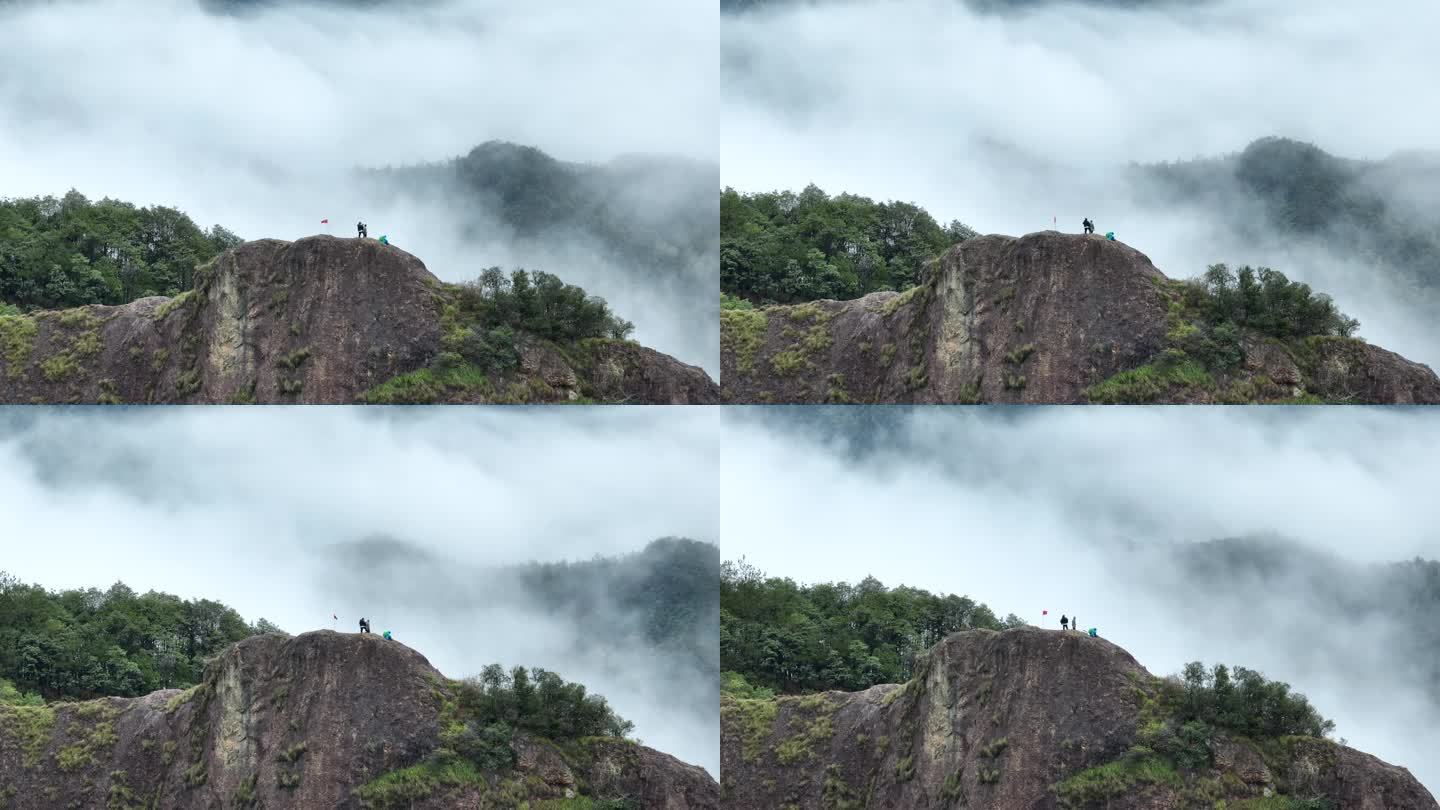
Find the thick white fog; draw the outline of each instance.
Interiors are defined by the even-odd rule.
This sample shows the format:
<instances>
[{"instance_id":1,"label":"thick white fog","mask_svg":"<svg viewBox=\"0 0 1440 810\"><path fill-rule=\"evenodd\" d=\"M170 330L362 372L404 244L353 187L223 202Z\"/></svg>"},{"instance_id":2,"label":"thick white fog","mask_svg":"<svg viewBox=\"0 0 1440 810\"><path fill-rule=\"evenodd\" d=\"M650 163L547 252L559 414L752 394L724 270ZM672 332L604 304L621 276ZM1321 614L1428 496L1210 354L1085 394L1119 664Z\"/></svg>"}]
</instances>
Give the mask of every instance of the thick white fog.
<instances>
[{"instance_id":1,"label":"thick white fog","mask_svg":"<svg viewBox=\"0 0 1440 810\"><path fill-rule=\"evenodd\" d=\"M1423 411L1377 408L1244 410L1194 407L1139 409L1040 409L1017 414L958 409L878 409L864 428L852 424L844 438L824 437L813 427L827 419L795 410L726 409L722 466L723 558L744 558L769 574L808 583L877 577L884 583L966 595L1039 625L1068 613L1125 648L1155 675L1177 674L1190 660L1248 666L1304 692L1350 744L1410 770L1434 792L1440 789L1440 701L1424 692L1411 671L1429 663L1397 655L1395 641L1406 633L1400 617L1351 618L1336 610L1334 596L1296 574L1284 587L1262 588L1231 580L1221 590L1185 585L1190 570L1180 565L1172 546L1243 536L1284 535L1306 552L1352 566L1440 557L1440 505L1432 495L1440 476L1440 424ZM879 446L857 451L855 439Z\"/></svg>"},{"instance_id":2,"label":"thick white fog","mask_svg":"<svg viewBox=\"0 0 1440 810\"><path fill-rule=\"evenodd\" d=\"M1245 215L1237 199L1222 212L1155 206L1123 171L1126 164L1194 159L1238 152L1256 138L1275 135L1311 142L1337 156L1369 160L1440 144L1440 106L1428 103L1440 63L1431 32L1440 29L1440 6L1428 0L1319 4L1301 0L1219 0L1126 10L1055 1L1015 15L980 14L957 0L839 0L782 5L721 20L722 182L743 191L798 190L813 182L826 191L916 202L943 223L956 218L984 233L1022 234L1054 228L1078 234L1084 217L1145 253L1170 277L1192 277L1214 262L1266 264L1333 295L1343 310L1359 319L1366 339L1431 365L1440 365L1440 338L1429 307L1364 263L1307 250L1276 239L1237 239L1220 219ZM1440 187L1417 196L1415 212L1434 223Z\"/></svg>"},{"instance_id":3,"label":"thick white fog","mask_svg":"<svg viewBox=\"0 0 1440 810\"><path fill-rule=\"evenodd\" d=\"M357 8L296 0L235 16L210 13L195 0L0 2L5 47L0 50L0 198L64 193L72 187L91 197L181 208L204 228L217 222L247 238L293 239L320 232L351 236L358 220L420 258L443 280L461 282L496 264L546 270L607 299L619 314L637 323L636 339L716 373L717 329L700 327L675 292L636 282L634 269L597 259L587 244L524 245L500 229L482 229L474 240L460 239L458 208L442 204L394 204L368 194L351 173L357 167L401 166L456 157L493 138L536 147L561 160L602 163L630 153L667 154L714 162L718 121L717 22L713 6L697 0L620 0L610 3L537 4L512 0L454 0ZM668 190L657 186L633 191L663 200Z\"/></svg>"},{"instance_id":4,"label":"thick white fog","mask_svg":"<svg viewBox=\"0 0 1440 810\"><path fill-rule=\"evenodd\" d=\"M360 615L420 652L449 677L468 677L490 662L544 667L605 696L645 743L718 773L718 683L665 663L640 641L582 652L576 628L540 613L485 580L487 568L529 562L581 561L636 552L656 538L676 535L714 543L718 537L717 481L719 412L708 408L467 409L362 410L318 407L254 409L215 408L155 410L11 409L0 414L0 509L6 522L2 569L50 589L106 587L118 580L141 592L151 589L229 604L250 622L264 616L292 634L325 627L353 632ZM359 542L385 535L405 544L396 557Z\"/></svg>"}]
</instances>

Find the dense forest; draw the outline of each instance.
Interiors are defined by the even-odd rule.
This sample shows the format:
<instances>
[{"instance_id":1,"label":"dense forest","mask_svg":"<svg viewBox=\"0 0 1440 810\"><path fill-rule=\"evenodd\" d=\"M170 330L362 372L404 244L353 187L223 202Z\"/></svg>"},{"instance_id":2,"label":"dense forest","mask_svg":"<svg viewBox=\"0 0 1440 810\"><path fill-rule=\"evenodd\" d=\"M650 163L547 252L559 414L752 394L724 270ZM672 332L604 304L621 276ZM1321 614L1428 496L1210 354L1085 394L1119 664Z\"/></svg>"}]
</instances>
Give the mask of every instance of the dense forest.
<instances>
[{"instance_id":1,"label":"dense forest","mask_svg":"<svg viewBox=\"0 0 1440 810\"><path fill-rule=\"evenodd\" d=\"M633 324L616 316L603 299L589 295L580 287L568 284L552 274L541 271L528 272L518 268L507 275L499 266L485 269L476 281L461 286L457 301L466 314L491 328L519 329L543 338L561 342L571 342L588 338L626 339L634 329Z\"/></svg>"},{"instance_id":2,"label":"dense forest","mask_svg":"<svg viewBox=\"0 0 1440 810\"><path fill-rule=\"evenodd\" d=\"M1322 716L1301 693L1293 692L1287 683L1266 679L1261 673L1242 667L1229 668L1221 664L1208 669L1200 662L1189 662L1181 676L1153 680L1156 695L1142 697L1138 741L1113 761L1075 773L1054 786L1063 807L1097 807L1148 782L1182 783L1181 773L1209 773L1214 766L1221 736L1241 737L1272 751L1297 737L1328 738L1335 724ZM1306 801L1279 795L1262 806L1299 810L1327 810L1332 806L1324 800Z\"/></svg>"},{"instance_id":3,"label":"dense forest","mask_svg":"<svg viewBox=\"0 0 1440 810\"><path fill-rule=\"evenodd\" d=\"M1440 156L1404 153L1381 161L1348 160L1330 155L1312 144L1278 137L1258 139L1239 153L1216 158L1132 167L1132 174L1151 202L1167 205L1190 204L1235 217L1229 224L1240 234L1258 240L1270 233L1309 241L1337 255L1346 256L1389 270L1433 290L1440 287L1440 219L1433 210L1440 198Z\"/></svg>"},{"instance_id":4,"label":"dense forest","mask_svg":"<svg viewBox=\"0 0 1440 810\"><path fill-rule=\"evenodd\" d=\"M1215 386L1215 380L1241 368L1246 363L1246 346L1256 334L1277 339L1299 356L1311 350L1306 338L1354 338L1360 322L1340 311L1328 295L1313 292L1307 284L1290 281L1283 273L1269 268L1244 266L1234 270L1223 264L1215 264L1201 278L1169 282L1166 291L1169 314L1164 348L1154 360L1140 367L1123 371L1085 390L1089 402L1104 404L1140 404L1152 402L1176 385Z\"/></svg>"},{"instance_id":5,"label":"dense forest","mask_svg":"<svg viewBox=\"0 0 1440 810\"><path fill-rule=\"evenodd\" d=\"M919 206L901 202L878 203L868 198L844 193L833 198L812 184L797 194L790 191L744 194L727 187L720 196L720 257L722 294L756 304L790 304L825 298L847 301L877 290L904 290L919 283L924 265L942 254L947 248L976 234L974 230L956 220L943 228Z\"/></svg>"},{"instance_id":6,"label":"dense forest","mask_svg":"<svg viewBox=\"0 0 1440 810\"><path fill-rule=\"evenodd\" d=\"M1339 311L1328 296L1314 293L1307 284L1290 281L1283 273L1264 267L1257 269L1245 265L1233 272L1225 263L1210 266L1203 278L1191 286L1198 294L1191 303L1199 309L1207 325L1214 329L1235 332L1244 329L1284 340L1297 337L1326 336L1350 337L1358 330L1359 322Z\"/></svg>"},{"instance_id":7,"label":"dense forest","mask_svg":"<svg viewBox=\"0 0 1440 810\"><path fill-rule=\"evenodd\" d=\"M143 297L157 295L172 296L191 288L194 268L243 240L218 224L205 231L177 209L160 206L141 208L130 203L108 199L92 202L74 189L61 198L0 199L0 307L23 310L60 308L91 304L122 304Z\"/></svg>"},{"instance_id":8,"label":"dense forest","mask_svg":"<svg viewBox=\"0 0 1440 810\"><path fill-rule=\"evenodd\" d=\"M357 794L366 807L408 807L441 785L488 784L485 774L514 767L516 754L511 742L519 730L565 745L591 737L625 738L634 726L614 712L603 697L588 692L583 685L567 682L551 671L516 667L507 672L500 665L490 665L477 677L450 683L456 698L443 702L440 719L440 745L415 765L386 774L365 784ZM599 803L587 800L583 807L635 810L631 802Z\"/></svg>"},{"instance_id":9,"label":"dense forest","mask_svg":"<svg viewBox=\"0 0 1440 810\"><path fill-rule=\"evenodd\" d=\"M189 687L199 680L207 660L235 642L257 633L280 631L262 618L250 626L231 608L211 600L190 600L152 591L140 595L120 582L103 591L98 589L50 591L0 572L0 702L17 702L21 694L32 693L46 699L82 699L105 695L138 696L163 688Z\"/></svg>"},{"instance_id":10,"label":"dense forest","mask_svg":"<svg viewBox=\"0 0 1440 810\"><path fill-rule=\"evenodd\" d=\"M365 393L367 404L426 404L445 401L448 392L505 378L521 368L519 331L569 346L590 338L628 339L634 324L614 314L605 301L546 272L517 269L507 274L499 267L486 268L475 282L445 286L453 296L443 309L441 351L425 368L396 377Z\"/></svg>"},{"instance_id":11,"label":"dense forest","mask_svg":"<svg viewBox=\"0 0 1440 810\"><path fill-rule=\"evenodd\" d=\"M749 698L757 689L788 693L836 690L857 691L876 684L905 682L912 676L914 657L951 633L968 629L1002 629L1024 625L1014 614L1000 620L988 607L963 596L934 594L911 587L888 588L871 576L854 585L844 583L800 585L789 579L768 577L742 560L723 563L720 579L720 663L727 692Z\"/></svg>"},{"instance_id":12,"label":"dense forest","mask_svg":"<svg viewBox=\"0 0 1440 810\"><path fill-rule=\"evenodd\" d=\"M1292 735L1326 737L1334 730L1335 724L1321 716L1302 694L1293 692L1287 683L1265 679L1259 672L1238 666L1232 669L1220 664L1208 669L1199 661L1187 664L1182 676L1166 681L1165 696L1181 724L1196 723L1223 729L1254 739L1273 738Z\"/></svg>"}]
</instances>

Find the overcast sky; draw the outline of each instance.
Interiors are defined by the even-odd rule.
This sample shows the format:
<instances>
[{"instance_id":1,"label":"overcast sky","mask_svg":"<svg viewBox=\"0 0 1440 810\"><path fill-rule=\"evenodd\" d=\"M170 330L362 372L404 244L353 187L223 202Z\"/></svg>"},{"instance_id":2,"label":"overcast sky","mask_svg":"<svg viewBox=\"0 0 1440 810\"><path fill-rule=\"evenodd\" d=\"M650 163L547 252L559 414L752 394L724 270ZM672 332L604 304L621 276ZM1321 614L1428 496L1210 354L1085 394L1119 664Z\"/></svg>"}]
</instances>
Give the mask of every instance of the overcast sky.
<instances>
[{"instance_id":1,"label":"overcast sky","mask_svg":"<svg viewBox=\"0 0 1440 810\"><path fill-rule=\"evenodd\" d=\"M442 0L355 11L334 5L285 2L242 17L206 13L195 0L128 0L56 0L0 6L6 46L0 50L0 197L62 194L72 187L95 199L109 196L142 205L170 205L184 210L204 228L218 222L247 238L295 238L325 230L350 236L358 219L423 260L445 281L467 280L495 263L546 270L606 298L619 313L637 324L636 339L714 371L715 328L703 330L670 299L631 281L625 269L601 265L583 245L551 245L542 253L519 249L501 237L461 245L446 207L368 203L346 174L356 166L404 165L452 158L491 138L535 146L561 160L604 162L627 153L664 153L715 162L718 124L718 23L713 3L702 0L617 0L605 3L534 3L521 0Z\"/></svg>"},{"instance_id":2,"label":"overcast sky","mask_svg":"<svg viewBox=\"0 0 1440 810\"><path fill-rule=\"evenodd\" d=\"M1249 666L1304 691L1353 746L1408 768L1434 791L1440 788L1440 766L1429 753L1440 749L1440 708L1404 681L1379 647L1397 627L1350 625L1318 607L1328 600L1297 587L1222 597L1174 588L1183 575L1162 557L1122 552L1125 543L1144 549L1255 534L1282 533L1309 548L1360 564L1440 557L1440 503L1433 495L1440 476L1440 424L1424 411L1389 408L1235 409L1162 407L1149 409L1051 408L1017 410L877 408L877 421L897 429L872 452L856 453L843 441L822 440L796 420L816 421L797 409L727 408L722 465L723 558L745 558L765 572L810 583L876 577L885 583L970 595L1002 615L1013 612L1036 624L1069 613L1129 650L1151 673L1173 674L1195 659Z\"/></svg>"},{"instance_id":3,"label":"overcast sky","mask_svg":"<svg viewBox=\"0 0 1440 810\"><path fill-rule=\"evenodd\" d=\"M1159 208L1137 200L1118 170L1128 163L1209 157L1239 151L1256 138L1273 134L1309 141L1340 157L1381 159L1397 151L1440 145L1440 105L1429 104L1440 62L1431 31L1440 30L1440 5L1428 0L1319 4L1305 0L1221 0L1136 11L1058 2L1018 15L979 15L957 0L839 0L726 17L722 20L722 183L747 191L797 190L812 182L829 191L917 202L943 222L958 218L984 233L1023 234L1055 227L1075 233L1086 216L1146 254L1171 277L1197 276L1211 262L1268 264L1327 292L1362 323L1361 334L1373 342L1440 368L1440 340L1428 307L1409 305L1406 292L1361 266L1266 239L1238 241L1207 212ZM1440 201L1440 188L1425 195L1431 215Z\"/></svg>"},{"instance_id":4,"label":"overcast sky","mask_svg":"<svg viewBox=\"0 0 1440 810\"><path fill-rule=\"evenodd\" d=\"M668 684L673 674L639 648L577 658L573 630L506 604L458 610L446 594L417 587L418 564L388 567L377 557L366 573L337 557L334 546L382 533L408 542L446 566L452 579L465 570L531 561L585 560L634 552L663 535L718 541L718 411L710 408L508 408L362 409L312 408L8 409L0 413L0 513L5 515L7 541L0 567L25 581L55 588L106 587L119 579L142 593L150 589L225 602L252 622L263 616L293 634L321 627L352 631L362 614L417 650L448 677L469 677L491 662L545 667L606 696L647 744L718 772L717 683Z\"/></svg>"}]
</instances>

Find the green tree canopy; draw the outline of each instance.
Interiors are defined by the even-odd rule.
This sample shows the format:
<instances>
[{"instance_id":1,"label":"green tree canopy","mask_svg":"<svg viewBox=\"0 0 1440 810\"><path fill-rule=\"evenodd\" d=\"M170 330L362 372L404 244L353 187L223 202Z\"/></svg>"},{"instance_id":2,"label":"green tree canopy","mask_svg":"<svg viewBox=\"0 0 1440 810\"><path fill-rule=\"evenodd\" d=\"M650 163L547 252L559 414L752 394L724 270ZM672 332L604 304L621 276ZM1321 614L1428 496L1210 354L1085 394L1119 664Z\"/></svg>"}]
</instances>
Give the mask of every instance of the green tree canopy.
<instances>
[{"instance_id":1,"label":"green tree canopy","mask_svg":"<svg viewBox=\"0 0 1440 810\"><path fill-rule=\"evenodd\" d=\"M900 202L877 203L868 198L847 194L831 197L812 184L800 192L741 193L726 187L720 197L721 265L721 289L726 294L757 303L796 303L825 298L852 299L876 290L904 290L919 282L925 263L941 255L948 247L975 235L974 230L957 221L944 228L916 204Z\"/></svg>"},{"instance_id":2,"label":"green tree canopy","mask_svg":"<svg viewBox=\"0 0 1440 810\"><path fill-rule=\"evenodd\" d=\"M1266 267L1254 268L1247 265L1234 270L1224 264L1214 264L1202 277L1178 283L1180 310L1172 313L1172 324L1167 336L1171 344L1172 356L1178 359L1194 358L1210 371L1223 371L1241 364L1245 358L1244 338L1247 332L1255 332L1284 341L1320 336L1354 337L1360 322L1340 311L1328 295L1314 292L1304 283L1290 281L1283 273Z\"/></svg>"},{"instance_id":3,"label":"green tree canopy","mask_svg":"<svg viewBox=\"0 0 1440 810\"><path fill-rule=\"evenodd\" d=\"M613 314L604 299L587 294L582 288L564 282L555 275L539 271L513 270L508 276L497 266L483 271L477 280L461 286L460 304L467 314L492 328L501 327L522 330L541 337L559 342L571 342L587 338L626 339L634 329L633 324Z\"/></svg>"},{"instance_id":4,"label":"green tree canopy","mask_svg":"<svg viewBox=\"0 0 1440 810\"><path fill-rule=\"evenodd\" d=\"M1290 281L1283 273L1264 267L1256 269L1246 265L1233 272L1225 263L1210 266L1198 285L1205 295L1201 309L1212 326L1220 327L1228 323L1282 339L1323 335L1351 337L1359 327L1358 321L1340 312L1329 295L1313 293L1307 284Z\"/></svg>"},{"instance_id":5,"label":"green tree canopy","mask_svg":"<svg viewBox=\"0 0 1440 810\"><path fill-rule=\"evenodd\" d=\"M1167 681L1168 692L1180 723L1198 721L1248 737L1260 739L1294 735L1324 737L1334 731L1334 723L1321 716L1310 704L1305 696L1292 691L1288 683L1268 680L1259 672L1238 666L1232 670L1219 663L1209 670L1199 661L1188 663L1180 679Z\"/></svg>"},{"instance_id":6,"label":"green tree canopy","mask_svg":"<svg viewBox=\"0 0 1440 810\"><path fill-rule=\"evenodd\" d=\"M769 578L742 560L723 563L721 577L721 669L744 679L728 678L731 683L789 693L835 689L855 691L880 683L900 683L912 677L914 657L951 633L976 628L997 630L1024 624L1014 615L999 620L989 608L965 596L933 594L921 589L905 587L888 588L871 576L854 585L846 583L798 584L789 579Z\"/></svg>"},{"instance_id":7,"label":"green tree canopy","mask_svg":"<svg viewBox=\"0 0 1440 810\"><path fill-rule=\"evenodd\" d=\"M48 699L85 699L100 696L139 696L161 688L184 688L198 682L207 660L232 643L274 626L262 619L252 628L231 608L211 600L184 600L169 594L150 592L141 595L119 582L106 589L48 591L37 585L27 585L0 571L0 678L22 693L36 693Z\"/></svg>"},{"instance_id":8,"label":"green tree canopy","mask_svg":"<svg viewBox=\"0 0 1440 810\"><path fill-rule=\"evenodd\" d=\"M178 209L159 206L144 208L108 198L94 203L73 189L62 198L0 199L0 306L7 304L24 310L60 308L92 304L122 304L145 296L178 294L192 288L194 268L243 240L218 224L205 232Z\"/></svg>"},{"instance_id":9,"label":"green tree canopy","mask_svg":"<svg viewBox=\"0 0 1440 810\"><path fill-rule=\"evenodd\" d=\"M480 728L500 721L513 728L527 730L553 740L564 740L592 736L624 737L633 730L633 724L614 713L603 696L589 693L582 684L566 682L555 673L538 668L516 667L507 672L498 664L491 664L477 677L461 682L459 689L459 704Z\"/></svg>"}]
</instances>

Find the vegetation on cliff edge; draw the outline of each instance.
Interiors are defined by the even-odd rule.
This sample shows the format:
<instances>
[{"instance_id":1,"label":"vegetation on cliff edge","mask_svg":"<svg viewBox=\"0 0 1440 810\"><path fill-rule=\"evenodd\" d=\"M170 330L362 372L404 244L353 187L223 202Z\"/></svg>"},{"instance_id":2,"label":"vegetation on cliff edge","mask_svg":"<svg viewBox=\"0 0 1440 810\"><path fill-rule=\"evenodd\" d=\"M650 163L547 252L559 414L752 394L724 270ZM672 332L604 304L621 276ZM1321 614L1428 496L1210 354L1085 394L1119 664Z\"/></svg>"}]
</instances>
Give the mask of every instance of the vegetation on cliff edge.
<instances>
[{"instance_id":1,"label":"vegetation on cliff edge","mask_svg":"<svg viewBox=\"0 0 1440 810\"><path fill-rule=\"evenodd\" d=\"M903 290L919 282L923 265L957 243L975 235L975 231L956 220L943 228L923 208L904 202L877 203L868 198L846 193L831 197L812 184L798 194L791 191L743 194L727 187L720 196L721 290L725 295L761 304L790 304L822 299L849 300L877 290Z\"/></svg>"},{"instance_id":2,"label":"vegetation on cliff edge","mask_svg":"<svg viewBox=\"0 0 1440 810\"><path fill-rule=\"evenodd\" d=\"M37 585L27 585L0 571L0 680L0 702L16 702L5 698L11 688L48 699L85 699L103 696L139 696L163 688L185 688L198 683L207 660L235 642L254 634L279 630L263 619L250 626L231 608L212 600L189 600L153 591L140 595L120 582L103 591L95 588L50 592Z\"/></svg>"},{"instance_id":3,"label":"vegetation on cliff edge","mask_svg":"<svg viewBox=\"0 0 1440 810\"><path fill-rule=\"evenodd\" d=\"M68 308L90 304L122 304L143 297L161 295L174 296L192 288L194 269L243 240L218 224L204 231L180 210L163 206L143 207L108 198L94 203L73 189L60 199L51 196L17 199L0 199L0 316L8 305L23 310Z\"/></svg>"},{"instance_id":4,"label":"vegetation on cliff edge","mask_svg":"<svg viewBox=\"0 0 1440 810\"><path fill-rule=\"evenodd\" d=\"M1090 402L1112 404L1136 404L1194 395L1235 403L1294 399L1294 393L1263 378L1248 378L1242 373L1247 357L1247 346L1266 339L1277 344L1303 367L1317 340L1353 341L1359 322L1340 311L1329 296L1313 292L1307 284L1290 281L1283 273L1269 268L1244 266L1235 271L1224 264L1215 264L1198 280L1159 282L1159 292L1167 304L1167 332L1164 350L1147 364L1117 374L1085 391Z\"/></svg>"},{"instance_id":5,"label":"vegetation on cliff edge","mask_svg":"<svg viewBox=\"0 0 1440 810\"><path fill-rule=\"evenodd\" d=\"M720 584L720 657L727 685L745 690L757 688L789 693L831 690L858 691L873 685L906 681L913 675L916 655L953 632L977 628L997 630L1024 624L1016 615L1000 619L987 607L961 595L935 595L921 589L905 587L888 588L871 576L854 585L846 583L798 584L789 579L768 577L742 560L723 563Z\"/></svg>"},{"instance_id":6,"label":"vegetation on cliff edge","mask_svg":"<svg viewBox=\"0 0 1440 810\"><path fill-rule=\"evenodd\" d=\"M476 678L433 685L440 705L440 746L418 763L383 774L355 791L366 808L401 808L445 790L471 788L517 805L532 797L530 786L514 777L515 751L513 746L518 732L553 743L581 745L593 738L624 739L633 729L633 724L617 715L602 696L591 694L580 684L568 683L555 673L537 668L516 667L507 672L498 664L491 664ZM579 806L627 807L586 797Z\"/></svg>"}]
</instances>

